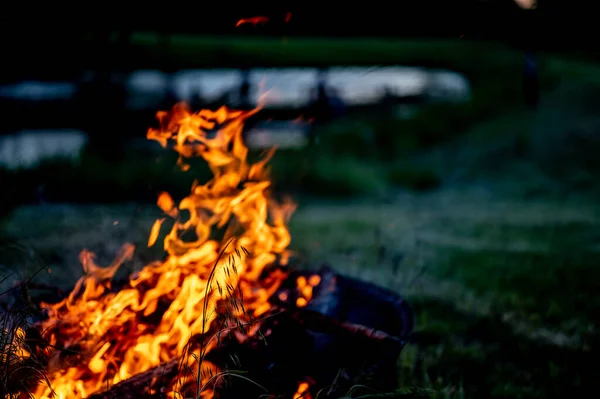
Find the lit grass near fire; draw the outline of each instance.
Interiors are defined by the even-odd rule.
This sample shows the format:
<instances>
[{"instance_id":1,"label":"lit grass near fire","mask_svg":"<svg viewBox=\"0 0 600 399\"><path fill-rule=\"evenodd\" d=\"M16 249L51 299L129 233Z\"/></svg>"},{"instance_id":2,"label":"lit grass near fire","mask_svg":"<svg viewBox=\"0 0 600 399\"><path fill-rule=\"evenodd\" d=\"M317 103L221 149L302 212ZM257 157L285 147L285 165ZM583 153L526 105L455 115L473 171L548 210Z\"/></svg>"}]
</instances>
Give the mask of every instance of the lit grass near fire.
<instances>
[{"instance_id":1,"label":"lit grass near fire","mask_svg":"<svg viewBox=\"0 0 600 399\"><path fill-rule=\"evenodd\" d=\"M407 195L387 204L368 202L329 202L299 201L299 208L290 221L291 245L300 260L309 267L328 262L338 270L394 289L408 297L417 312L418 324L412 343L405 349L400 360L400 381L403 386L417 385L453 392L463 392L468 397L541 397L566 395L597 383L595 371L587 368L593 346L599 305L593 286L600 276L598 267L600 211L593 202L545 200L490 199L473 191L459 192L455 190L426 195ZM88 248L110 258L111 247L117 247L124 237L143 247L155 216L154 209L125 206L58 206L21 208L5 223L4 232L30 245L52 263L53 273L46 278L53 283L65 278L73 281L80 273L76 255L84 240ZM41 219L35 231L24 232L20 226ZM143 265L147 250L138 255L137 266ZM62 239L56 239L52 233L56 228L63 232Z\"/></svg>"}]
</instances>

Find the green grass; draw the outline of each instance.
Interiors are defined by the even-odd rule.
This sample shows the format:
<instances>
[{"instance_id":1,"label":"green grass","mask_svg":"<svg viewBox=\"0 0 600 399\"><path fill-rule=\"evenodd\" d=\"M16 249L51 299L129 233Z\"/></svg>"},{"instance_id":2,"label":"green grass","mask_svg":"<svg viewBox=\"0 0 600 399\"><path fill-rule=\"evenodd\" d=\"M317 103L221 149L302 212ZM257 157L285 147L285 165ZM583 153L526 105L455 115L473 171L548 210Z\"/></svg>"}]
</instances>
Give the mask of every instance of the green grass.
<instances>
[{"instance_id":1,"label":"green grass","mask_svg":"<svg viewBox=\"0 0 600 399\"><path fill-rule=\"evenodd\" d=\"M307 206L299 211L292 223L293 246L314 263L326 261L347 272L392 288L408 296L418 315L418 327L415 341L402 356L405 384L417 384L457 391L462 383L468 397L563 397L595 384L592 364L600 304L595 299L593 283L598 277L597 208L591 203L490 201L472 194L458 195L454 200L439 193L420 197L410 196L392 205L361 204L349 205L336 204ZM415 353L420 353L422 360L417 362Z\"/></svg>"},{"instance_id":2,"label":"green grass","mask_svg":"<svg viewBox=\"0 0 600 399\"><path fill-rule=\"evenodd\" d=\"M474 190L451 190L425 194L407 194L385 204L371 201L317 201L300 198L298 210L291 220L292 247L296 252L296 266L311 268L327 262L340 272L365 279L395 290L408 298L417 315L417 328L412 341L404 351L399 361L400 379L404 387L419 386L469 398L546 397L583 396L586 391L600 388L596 366L600 302L596 298L595 282L600 278L600 252L598 230L600 214L594 201L542 199L524 201L499 195L492 200ZM37 251L53 271L40 277L52 283L72 284L81 273L76 254L83 247L99 252L99 263L108 263L121 243L131 241L139 247L132 267L137 268L160 255L145 248L145 241L157 212L154 208L132 206L53 206L20 208L4 224L1 232ZM34 221L35 229L23 229Z\"/></svg>"}]
</instances>

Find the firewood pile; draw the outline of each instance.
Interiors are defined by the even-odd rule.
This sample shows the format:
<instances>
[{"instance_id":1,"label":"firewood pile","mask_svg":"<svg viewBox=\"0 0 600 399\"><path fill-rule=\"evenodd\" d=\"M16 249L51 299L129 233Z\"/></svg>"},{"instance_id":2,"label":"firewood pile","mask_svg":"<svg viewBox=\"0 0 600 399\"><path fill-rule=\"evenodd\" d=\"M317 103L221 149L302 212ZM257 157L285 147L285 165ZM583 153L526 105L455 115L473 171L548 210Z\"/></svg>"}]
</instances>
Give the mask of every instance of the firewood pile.
<instances>
[{"instance_id":1,"label":"firewood pile","mask_svg":"<svg viewBox=\"0 0 600 399\"><path fill-rule=\"evenodd\" d=\"M305 381L310 386L309 393L314 396L322 389L320 397L341 397L352 386L360 383L367 384L370 388L383 391L396 389L396 361L413 327L413 313L408 304L397 294L372 284L338 274L325 264L316 272L297 271L291 272L276 294L271 297L272 309L260 322L260 333L249 336L227 333L221 337L219 345L208 354L206 359L226 370L243 370L245 379L224 378L214 393L219 398L259 397L267 392L284 397L293 397L299 381ZM161 387L173 379L180 370L181 359L172 359L159 366L138 374L111 387L104 392L91 395L90 399L166 398ZM299 296L297 282L299 278L307 278L319 276L319 282L306 306L297 307ZM41 298L58 300L66 293L48 286L32 284L32 290Z\"/></svg>"}]
</instances>

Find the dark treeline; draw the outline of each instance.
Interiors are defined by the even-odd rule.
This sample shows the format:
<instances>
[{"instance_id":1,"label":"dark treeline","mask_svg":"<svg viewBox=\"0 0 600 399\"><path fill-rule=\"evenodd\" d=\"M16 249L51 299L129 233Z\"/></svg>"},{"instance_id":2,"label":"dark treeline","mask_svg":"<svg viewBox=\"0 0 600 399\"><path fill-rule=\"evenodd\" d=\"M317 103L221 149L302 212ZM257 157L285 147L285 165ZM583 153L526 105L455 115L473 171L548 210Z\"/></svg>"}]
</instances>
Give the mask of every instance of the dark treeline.
<instances>
[{"instance_id":1,"label":"dark treeline","mask_svg":"<svg viewBox=\"0 0 600 399\"><path fill-rule=\"evenodd\" d=\"M24 12L12 3L0 17L0 47L3 54L3 80L18 79L18 75L30 75L42 69L52 76L62 73L67 76L77 70L93 68L109 68L118 64L127 69L127 58L137 58L128 49L127 34L136 31L151 31L167 36L173 34L187 34L283 37L312 36L342 37L355 36L369 36L407 38L462 38L466 40L491 40L503 42L524 49L585 53L587 57L600 59L597 42L597 30L592 20L596 14L565 0L539 0L536 10L522 10L511 0L412 0L372 5L368 3L328 3L322 7L291 4L286 6L241 5L197 2L184 4L151 3L129 4L125 7L107 6L100 8L61 8L57 6L47 9L37 6ZM259 25L247 24L236 27L237 20L263 15L268 21ZM121 43L114 41L115 35L124 39Z\"/></svg>"},{"instance_id":2,"label":"dark treeline","mask_svg":"<svg viewBox=\"0 0 600 399\"><path fill-rule=\"evenodd\" d=\"M117 30L141 30L174 33L225 35L314 36L470 37L476 39L493 39L518 43L526 37L535 39L538 46L562 50L595 46L596 29L592 23L595 14L566 0L538 0L538 8L532 11L521 10L513 0L414 0L372 4L366 2L348 3L326 3L323 7L290 5L285 7L280 5L264 6L254 3L250 6L229 4L225 7L198 2L185 4L159 3L143 3L139 6L92 8L83 12L69 8L62 10L56 7L45 11L37 8L26 12L4 12L0 19L4 46L19 48L18 41L46 36L83 36L87 33L100 35ZM255 26L251 24L236 27L237 20L261 15L269 18L269 22Z\"/></svg>"}]
</instances>

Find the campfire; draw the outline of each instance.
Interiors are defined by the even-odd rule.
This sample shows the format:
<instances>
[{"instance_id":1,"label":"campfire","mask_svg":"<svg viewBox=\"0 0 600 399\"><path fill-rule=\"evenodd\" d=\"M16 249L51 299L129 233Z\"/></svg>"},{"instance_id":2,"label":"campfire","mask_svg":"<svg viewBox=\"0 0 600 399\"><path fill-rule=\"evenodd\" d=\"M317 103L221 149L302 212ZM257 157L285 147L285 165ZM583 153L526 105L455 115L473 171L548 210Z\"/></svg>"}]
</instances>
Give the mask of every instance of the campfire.
<instances>
[{"instance_id":1,"label":"campfire","mask_svg":"<svg viewBox=\"0 0 600 399\"><path fill-rule=\"evenodd\" d=\"M157 245L162 235L166 259L151 263L122 282L112 279L119 267L133 256L134 246L125 244L109 267L97 266L93 254L85 250L79 255L85 274L66 297L40 305L47 314L37 325L46 342L26 355L45 359L48 381L39 385L33 394L35 398L225 398L256 397L267 394L291 398L342 395L362 377L370 378L369 386L375 389L394 389L395 362L412 328L412 312L398 295L375 286L334 273L327 265L312 273L289 268L291 238L286 224L296 207L292 200L274 201L267 163L274 153L271 149L261 160L252 164L242 136L245 119L259 111L234 111L224 107L215 111L205 110L193 113L185 105L176 105L171 111L158 113L159 129L150 128L146 137L178 152L181 169L189 170L188 158L203 157L215 177L206 184L194 183L190 194L177 203L168 193L160 193L157 204L165 214L151 228L148 245Z\"/></svg>"}]
</instances>

